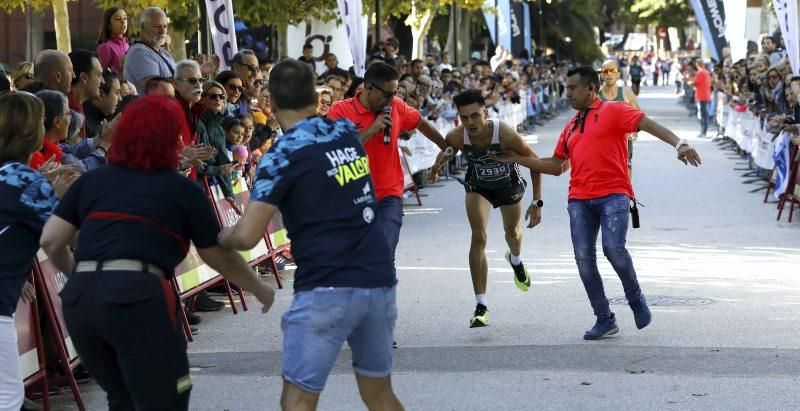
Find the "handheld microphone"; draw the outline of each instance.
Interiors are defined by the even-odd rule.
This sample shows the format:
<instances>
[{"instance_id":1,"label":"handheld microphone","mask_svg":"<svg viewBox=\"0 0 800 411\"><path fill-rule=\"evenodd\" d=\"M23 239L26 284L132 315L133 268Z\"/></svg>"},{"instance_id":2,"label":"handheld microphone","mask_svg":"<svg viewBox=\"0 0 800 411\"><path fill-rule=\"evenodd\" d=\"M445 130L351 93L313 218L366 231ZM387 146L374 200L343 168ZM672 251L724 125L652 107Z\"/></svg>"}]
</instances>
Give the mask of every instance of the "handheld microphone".
<instances>
[{"instance_id":1,"label":"handheld microphone","mask_svg":"<svg viewBox=\"0 0 800 411\"><path fill-rule=\"evenodd\" d=\"M388 146L391 142L391 126L387 125L384 130L384 138L383 143ZM391 114L392 110L391 105L387 105L383 107L383 113L390 116L391 119Z\"/></svg>"}]
</instances>

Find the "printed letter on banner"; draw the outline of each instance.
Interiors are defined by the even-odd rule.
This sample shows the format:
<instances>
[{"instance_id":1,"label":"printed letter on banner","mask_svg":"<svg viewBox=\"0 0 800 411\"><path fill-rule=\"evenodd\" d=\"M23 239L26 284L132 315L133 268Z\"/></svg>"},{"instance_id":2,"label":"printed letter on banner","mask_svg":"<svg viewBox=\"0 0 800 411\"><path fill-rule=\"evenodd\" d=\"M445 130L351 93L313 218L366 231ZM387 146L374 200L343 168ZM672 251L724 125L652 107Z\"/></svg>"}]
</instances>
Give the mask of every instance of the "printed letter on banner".
<instances>
[{"instance_id":1,"label":"printed letter on banner","mask_svg":"<svg viewBox=\"0 0 800 411\"><path fill-rule=\"evenodd\" d=\"M231 66L233 56L238 52L238 48L234 23L232 0L205 0L208 19L214 46L215 54L220 57L220 70L229 70Z\"/></svg>"}]
</instances>

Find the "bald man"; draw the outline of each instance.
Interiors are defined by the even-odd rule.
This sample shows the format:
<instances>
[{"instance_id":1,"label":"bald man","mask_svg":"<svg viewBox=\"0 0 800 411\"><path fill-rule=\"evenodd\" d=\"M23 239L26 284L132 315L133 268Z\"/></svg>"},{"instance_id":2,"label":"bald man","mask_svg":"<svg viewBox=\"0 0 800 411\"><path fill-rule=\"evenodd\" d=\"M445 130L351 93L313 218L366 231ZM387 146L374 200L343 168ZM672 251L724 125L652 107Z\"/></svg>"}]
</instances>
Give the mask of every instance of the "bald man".
<instances>
[{"instance_id":1,"label":"bald man","mask_svg":"<svg viewBox=\"0 0 800 411\"><path fill-rule=\"evenodd\" d=\"M604 101L618 101L626 103L638 110L640 109L637 101L637 97L632 90L622 87L618 84L620 79L620 72L618 64L615 60L606 60L602 65L600 72L600 77L602 84L597 97ZM632 169L633 143L638 137L638 133L628 133L628 165L629 177L632 176Z\"/></svg>"},{"instance_id":2,"label":"bald man","mask_svg":"<svg viewBox=\"0 0 800 411\"><path fill-rule=\"evenodd\" d=\"M72 82L75 77L71 60L67 54L61 51L55 50L43 50L37 56L34 65L34 71L35 81L44 86L38 89L46 88L68 94L70 91Z\"/></svg>"},{"instance_id":3,"label":"bald man","mask_svg":"<svg viewBox=\"0 0 800 411\"><path fill-rule=\"evenodd\" d=\"M149 7L144 10L140 16L140 41L131 46L126 56L123 68L124 78L134 84L138 95L145 95L145 86L150 79L154 77L172 78L175 73L175 62L169 51L164 47L167 39L168 21L166 13L158 7Z\"/></svg>"}]
</instances>

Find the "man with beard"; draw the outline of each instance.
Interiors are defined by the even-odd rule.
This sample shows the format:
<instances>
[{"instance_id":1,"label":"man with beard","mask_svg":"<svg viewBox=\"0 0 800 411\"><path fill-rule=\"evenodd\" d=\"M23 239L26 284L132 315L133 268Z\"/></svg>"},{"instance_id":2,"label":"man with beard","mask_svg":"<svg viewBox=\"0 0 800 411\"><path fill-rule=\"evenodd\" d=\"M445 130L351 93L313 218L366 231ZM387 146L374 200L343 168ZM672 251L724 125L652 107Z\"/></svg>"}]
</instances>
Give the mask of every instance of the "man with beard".
<instances>
[{"instance_id":1,"label":"man with beard","mask_svg":"<svg viewBox=\"0 0 800 411\"><path fill-rule=\"evenodd\" d=\"M164 11L157 7L149 7L143 11L140 17L140 41L131 46L126 56L124 64L124 78L133 83L137 90L137 94L143 95L145 86L150 78L157 76L169 78L175 76L175 62L171 54L164 46L166 41L168 21L167 16Z\"/></svg>"}]
</instances>

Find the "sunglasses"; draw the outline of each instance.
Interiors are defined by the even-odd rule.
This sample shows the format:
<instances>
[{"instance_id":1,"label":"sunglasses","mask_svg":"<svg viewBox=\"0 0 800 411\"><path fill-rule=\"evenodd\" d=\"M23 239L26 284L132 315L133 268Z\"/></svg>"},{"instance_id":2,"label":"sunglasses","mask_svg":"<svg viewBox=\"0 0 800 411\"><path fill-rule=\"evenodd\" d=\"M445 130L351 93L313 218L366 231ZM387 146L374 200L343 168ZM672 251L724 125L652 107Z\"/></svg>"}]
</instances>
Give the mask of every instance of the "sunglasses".
<instances>
[{"instance_id":1,"label":"sunglasses","mask_svg":"<svg viewBox=\"0 0 800 411\"><path fill-rule=\"evenodd\" d=\"M259 80L254 80L253 84L257 86L263 86L266 82L266 80L264 79L257 79Z\"/></svg>"},{"instance_id":2,"label":"sunglasses","mask_svg":"<svg viewBox=\"0 0 800 411\"><path fill-rule=\"evenodd\" d=\"M599 72L602 74L615 74L619 72L617 69L604 69Z\"/></svg>"},{"instance_id":3,"label":"sunglasses","mask_svg":"<svg viewBox=\"0 0 800 411\"><path fill-rule=\"evenodd\" d=\"M244 91L244 89L242 86L230 85L226 85L226 88L233 92L240 92L240 93Z\"/></svg>"},{"instance_id":4,"label":"sunglasses","mask_svg":"<svg viewBox=\"0 0 800 411\"><path fill-rule=\"evenodd\" d=\"M771 75L767 77L770 79L778 79L781 77L777 75Z\"/></svg>"},{"instance_id":5,"label":"sunglasses","mask_svg":"<svg viewBox=\"0 0 800 411\"><path fill-rule=\"evenodd\" d=\"M180 78L180 80L184 81L192 85L196 85L196 84L200 83L206 79L204 78Z\"/></svg>"},{"instance_id":6,"label":"sunglasses","mask_svg":"<svg viewBox=\"0 0 800 411\"><path fill-rule=\"evenodd\" d=\"M370 83L372 87L380 91L385 99L389 99L393 97L397 94L398 90L392 91L386 91L381 88L375 84L374 83Z\"/></svg>"},{"instance_id":7,"label":"sunglasses","mask_svg":"<svg viewBox=\"0 0 800 411\"><path fill-rule=\"evenodd\" d=\"M223 100L227 97L223 94L208 93L204 95L212 100Z\"/></svg>"},{"instance_id":8,"label":"sunglasses","mask_svg":"<svg viewBox=\"0 0 800 411\"><path fill-rule=\"evenodd\" d=\"M245 66L251 73L255 73L258 69L256 66L245 63L237 62L234 63L243 66Z\"/></svg>"}]
</instances>

